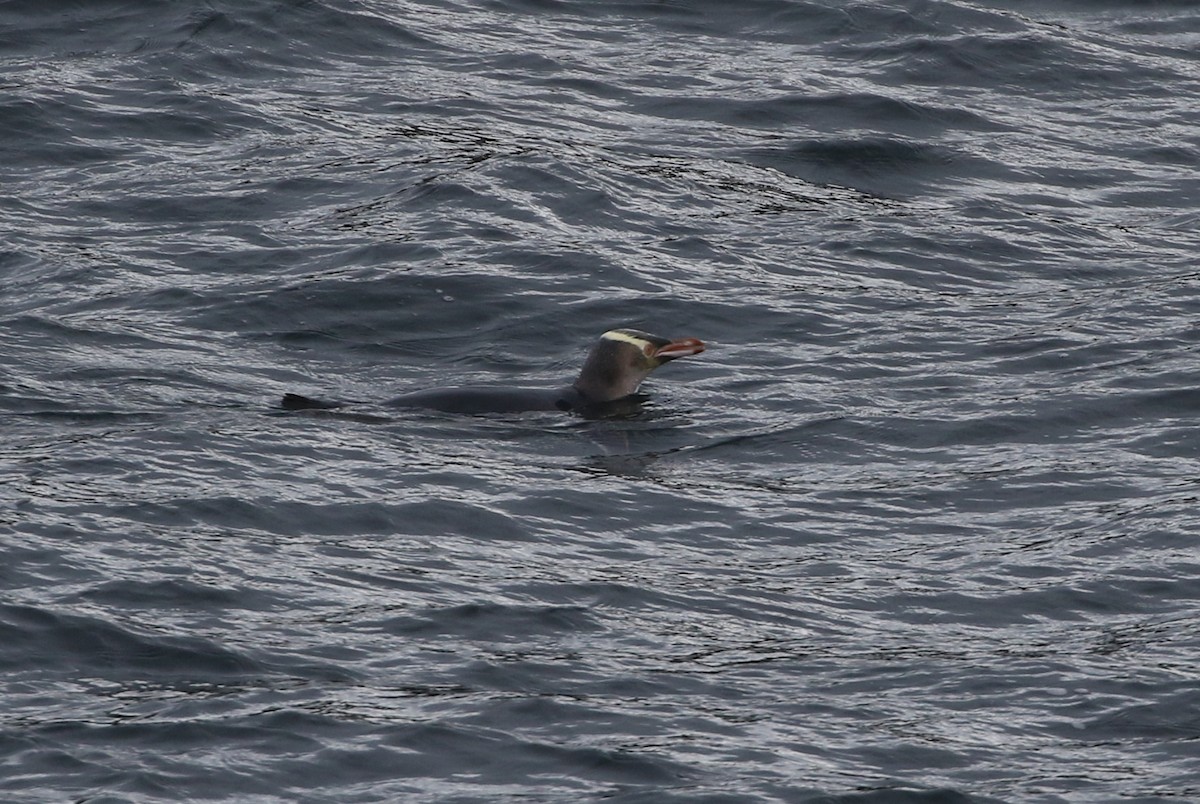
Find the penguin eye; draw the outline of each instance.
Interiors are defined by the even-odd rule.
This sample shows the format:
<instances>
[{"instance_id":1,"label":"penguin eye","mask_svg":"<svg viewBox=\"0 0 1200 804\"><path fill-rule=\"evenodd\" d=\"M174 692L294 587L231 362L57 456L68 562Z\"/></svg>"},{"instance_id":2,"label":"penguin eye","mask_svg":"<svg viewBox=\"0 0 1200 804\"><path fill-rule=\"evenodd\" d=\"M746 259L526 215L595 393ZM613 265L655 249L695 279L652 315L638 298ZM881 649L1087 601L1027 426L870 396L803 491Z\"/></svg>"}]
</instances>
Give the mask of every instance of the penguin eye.
<instances>
[{"instance_id":1,"label":"penguin eye","mask_svg":"<svg viewBox=\"0 0 1200 804\"><path fill-rule=\"evenodd\" d=\"M646 356L649 357L653 356L656 349L654 345L650 343L646 343L643 348L643 351Z\"/></svg>"}]
</instances>

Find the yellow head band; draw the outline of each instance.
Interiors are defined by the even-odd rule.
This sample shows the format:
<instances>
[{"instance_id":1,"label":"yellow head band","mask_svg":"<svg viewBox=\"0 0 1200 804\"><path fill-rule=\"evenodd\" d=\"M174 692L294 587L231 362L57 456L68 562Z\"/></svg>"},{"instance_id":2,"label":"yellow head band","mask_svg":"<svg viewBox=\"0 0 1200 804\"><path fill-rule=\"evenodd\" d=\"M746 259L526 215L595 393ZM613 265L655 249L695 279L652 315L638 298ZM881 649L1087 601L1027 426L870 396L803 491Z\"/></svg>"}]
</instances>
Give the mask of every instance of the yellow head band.
<instances>
[{"instance_id":1,"label":"yellow head band","mask_svg":"<svg viewBox=\"0 0 1200 804\"><path fill-rule=\"evenodd\" d=\"M650 342L632 335L620 330L611 330L604 333L601 337L604 339L626 342L634 345L643 351L647 345L654 346Z\"/></svg>"}]
</instances>

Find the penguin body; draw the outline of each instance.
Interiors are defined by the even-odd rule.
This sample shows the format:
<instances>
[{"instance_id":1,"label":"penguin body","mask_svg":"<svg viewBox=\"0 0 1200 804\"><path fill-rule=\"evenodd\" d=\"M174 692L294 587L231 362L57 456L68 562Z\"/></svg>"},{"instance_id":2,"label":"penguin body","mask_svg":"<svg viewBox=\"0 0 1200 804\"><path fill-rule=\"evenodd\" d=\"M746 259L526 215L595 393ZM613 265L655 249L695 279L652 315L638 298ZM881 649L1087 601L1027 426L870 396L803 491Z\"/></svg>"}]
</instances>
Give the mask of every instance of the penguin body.
<instances>
[{"instance_id":1,"label":"penguin body","mask_svg":"<svg viewBox=\"0 0 1200 804\"><path fill-rule=\"evenodd\" d=\"M630 329L616 329L604 333L589 354L577 378L569 385L557 388L537 388L494 386L471 386L436 388L408 393L383 402L386 407L428 409L461 414L511 413L537 411L564 411L591 418L635 412L645 397L636 393L645 377L657 367L670 360L703 352L706 346L696 338L667 339ZM280 406L287 410L326 410L344 407L345 403L324 401L287 393Z\"/></svg>"},{"instance_id":2,"label":"penguin body","mask_svg":"<svg viewBox=\"0 0 1200 804\"><path fill-rule=\"evenodd\" d=\"M559 389L551 389L493 386L465 386L428 389L404 394L384 402L383 406L401 408L422 408L462 414L508 413L532 411L571 410L578 405L578 394L570 386Z\"/></svg>"}]
</instances>

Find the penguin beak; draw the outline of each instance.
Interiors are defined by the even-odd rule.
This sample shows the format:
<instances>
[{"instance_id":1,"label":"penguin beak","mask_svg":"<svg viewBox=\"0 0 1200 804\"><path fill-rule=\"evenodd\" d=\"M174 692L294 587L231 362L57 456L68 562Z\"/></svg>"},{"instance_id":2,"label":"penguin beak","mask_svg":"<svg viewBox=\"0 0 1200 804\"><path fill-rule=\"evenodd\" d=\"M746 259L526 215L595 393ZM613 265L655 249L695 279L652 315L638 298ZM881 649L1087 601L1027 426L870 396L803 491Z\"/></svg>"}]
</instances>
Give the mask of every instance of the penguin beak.
<instances>
[{"instance_id":1,"label":"penguin beak","mask_svg":"<svg viewBox=\"0 0 1200 804\"><path fill-rule=\"evenodd\" d=\"M699 354L705 350L705 344L697 338L684 338L670 341L656 350L653 356L663 362L677 358Z\"/></svg>"}]
</instances>

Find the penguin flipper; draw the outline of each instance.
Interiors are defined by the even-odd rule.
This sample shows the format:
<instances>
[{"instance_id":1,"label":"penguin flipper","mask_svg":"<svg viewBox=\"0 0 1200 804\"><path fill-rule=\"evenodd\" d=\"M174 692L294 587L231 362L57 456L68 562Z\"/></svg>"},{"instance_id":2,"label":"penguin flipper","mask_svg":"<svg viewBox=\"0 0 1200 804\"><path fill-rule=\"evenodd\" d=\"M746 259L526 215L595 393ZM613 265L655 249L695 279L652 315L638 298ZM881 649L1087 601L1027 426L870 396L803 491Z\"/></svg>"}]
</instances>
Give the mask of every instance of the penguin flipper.
<instances>
[{"instance_id":1,"label":"penguin flipper","mask_svg":"<svg viewBox=\"0 0 1200 804\"><path fill-rule=\"evenodd\" d=\"M292 393L285 393L281 400L280 407L285 410L327 410L340 408L344 406L343 403L316 399Z\"/></svg>"}]
</instances>

